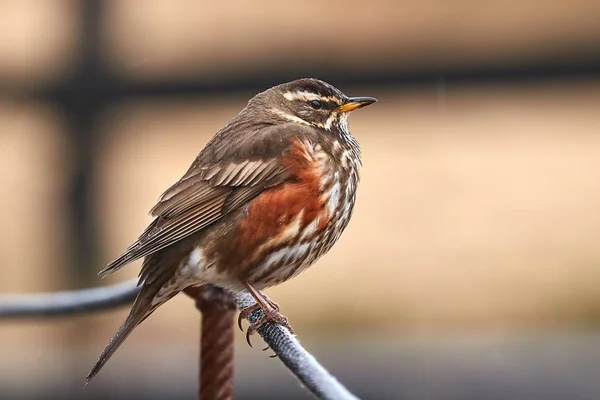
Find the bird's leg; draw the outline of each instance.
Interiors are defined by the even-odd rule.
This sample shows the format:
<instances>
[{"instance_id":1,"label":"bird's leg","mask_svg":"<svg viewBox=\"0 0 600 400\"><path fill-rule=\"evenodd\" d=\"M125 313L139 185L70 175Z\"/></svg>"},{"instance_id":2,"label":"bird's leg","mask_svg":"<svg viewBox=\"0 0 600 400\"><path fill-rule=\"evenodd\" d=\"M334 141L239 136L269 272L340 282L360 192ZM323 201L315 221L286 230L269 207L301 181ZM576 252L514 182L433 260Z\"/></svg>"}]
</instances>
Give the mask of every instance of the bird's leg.
<instances>
[{"instance_id":1,"label":"bird's leg","mask_svg":"<svg viewBox=\"0 0 600 400\"><path fill-rule=\"evenodd\" d=\"M242 330L242 326L241 321L257 309L261 309L263 311L264 315L262 319L251 324L247 331L246 338L249 345L251 346L249 338L259 328L267 322L274 322L284 326L293 334L293 330L289 324L287 317L286 317L279 313L279 307L276 303L269 299L266 295L255 288L249 283L245 282L244 285L247 290L255 300L257 303L241 311L238 318L238 324Z\"/></svg>"},{"instance_id":2,"label":"bird's leg","mask_svg":"<svg viewBox=\"0 0 600 400\"><path fill-rule=\"evenodd\" d=\"M278 313L279 309L279 305L267 297L264 293L256 289L250 284L244 282L244 285L248 291L253 297L255 299L256 303L248 307L241 311L238 320L238 324L242 330L241 324L243 319L247 318L250 314L258 309L262 309L265 315L270 314Z\"/></svg>"}]
</instances>

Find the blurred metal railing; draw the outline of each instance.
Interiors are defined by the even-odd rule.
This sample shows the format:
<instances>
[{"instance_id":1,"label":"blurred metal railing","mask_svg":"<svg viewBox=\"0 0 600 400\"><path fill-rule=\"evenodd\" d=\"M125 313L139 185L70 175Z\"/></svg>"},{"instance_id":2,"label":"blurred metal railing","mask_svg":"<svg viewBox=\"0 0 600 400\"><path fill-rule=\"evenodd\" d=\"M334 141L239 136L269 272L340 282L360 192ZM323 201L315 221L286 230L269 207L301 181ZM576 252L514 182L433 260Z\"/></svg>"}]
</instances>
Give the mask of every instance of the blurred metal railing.
<instances>
[{"instance_id":1,"label":"blurred metal railing","mask_svg":"<svg viewBox=\"0 0 600 400\"><path fill-rule=\"evenodd\" d=\"M94 212L95 186L93 181L98 137L96 125L107 108L123 100L135 98L193 97L243 89L254 92L306 74L305 66L295 66L293 55L251 70L246 70L241 62L239 70L227 68L233 72L224 79L214 80L200 75L182 80L178 79L163 81L140 81L124 78L112 72L104 55L102 40L106 3L94 0L79 0L79 4L73 8L79 10L80 41L71 72L64 78L48 86L36 86L28 88L19 95L53 104L64 115L68 125L68 134L76 156L73 173L69 186L69 214L70 230L69 239L73 253L70 262L72 286L86 287L91 285L96 273L101 268L98 264L97 217ZM310 69L312 75L340 86L353 84L366 85L394 86L398 87L419 84L431 85L443 81L446 85L488 81L529 81L558 78L565 76L587 76L600 77L600 51L587 51L584 57L578 57L576 61L569 54L518 65L511 64L445 68L433 65L429 69L405 70L397 68L395 64L377 63L357 71L347 70L319 64ZM6 82L0 82L0 91L4 86L11 87ZM15 96L9 89L8 96Z\"/></svg>"},{"instance_id":2,"label":"blurred metal railing","mask_svg":"<svg viewBox=\"0 0 600 400\"><path fill-rule=\"evenodd\" d=\"M206 286L202 288L189 289L185 292L196 301L196 305L202 314L202 331L200 348L199 383L199 397L203 400L227 400L233 398L233 334L235 309L243 310L257 303L247 291L232 296L217 287ZM136 280L106 287L54 293L11 295L0 296L0 319L17 318L48 317L106 310L131 303L139 291ZM275 354L309 392L319 399L328 400L353 400L357 399L307 352L287 329L280 325L268 322L258 328L257 332ZM262 319L264 313L259 308L246 317L251 324Z\"/></svg>"}]
</instances>

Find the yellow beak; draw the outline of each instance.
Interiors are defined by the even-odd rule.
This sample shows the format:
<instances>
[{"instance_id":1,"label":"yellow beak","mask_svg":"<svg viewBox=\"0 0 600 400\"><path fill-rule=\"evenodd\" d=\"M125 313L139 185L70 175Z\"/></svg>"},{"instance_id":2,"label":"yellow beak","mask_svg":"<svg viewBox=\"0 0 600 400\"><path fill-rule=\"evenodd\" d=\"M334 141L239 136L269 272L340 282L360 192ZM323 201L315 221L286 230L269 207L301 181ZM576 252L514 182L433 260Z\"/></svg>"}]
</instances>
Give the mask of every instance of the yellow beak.
<instances>
[{"instance_id":1,"label":"yellow beak","mask_svg":"<svg viewBox=\"0 0 600 400\"><path fill-rule=\"evenodd\" d=\"M364 107L373 103L377 102L377 99L370 97L354 97L348 99L346 103L338 107L338 112L348 112Z\"/></svg>"}]
</instances>

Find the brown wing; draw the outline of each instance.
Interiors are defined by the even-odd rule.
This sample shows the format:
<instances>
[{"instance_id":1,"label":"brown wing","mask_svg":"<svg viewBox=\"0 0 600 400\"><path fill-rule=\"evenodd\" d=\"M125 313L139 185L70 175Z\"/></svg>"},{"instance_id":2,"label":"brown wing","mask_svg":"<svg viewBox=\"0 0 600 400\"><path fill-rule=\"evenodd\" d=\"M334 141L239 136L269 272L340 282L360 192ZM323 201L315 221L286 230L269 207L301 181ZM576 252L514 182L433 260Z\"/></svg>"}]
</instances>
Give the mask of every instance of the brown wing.
<instances>
[{"instance_id":1,"label":"brown wing","mask_svg":"<svg viewBox=\"0 0 600 400\"><path fill-rule=\"evenodd\" d=\"M280 164L280 156L290 148L290 138L316 134L312 128L296 124L286 124L262 127L253 131L235 134L227 134L227 127L213 138L180 180L163 193L150 213L155 219L135 242L119 257L100 272L101 276L116 271L128 263L156 252L208 226L227 214L245 204L266 189L283 182L291 177Z\"/></svg>"}]
</instances>

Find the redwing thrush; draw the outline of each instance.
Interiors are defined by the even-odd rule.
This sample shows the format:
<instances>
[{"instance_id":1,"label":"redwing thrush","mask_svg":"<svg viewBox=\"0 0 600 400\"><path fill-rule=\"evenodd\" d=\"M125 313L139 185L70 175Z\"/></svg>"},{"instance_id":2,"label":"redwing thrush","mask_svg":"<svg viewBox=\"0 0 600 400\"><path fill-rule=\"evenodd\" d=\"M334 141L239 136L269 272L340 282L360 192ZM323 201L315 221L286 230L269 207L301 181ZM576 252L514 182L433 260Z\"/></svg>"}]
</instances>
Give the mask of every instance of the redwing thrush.
<instances>
[{"instance_id":1,"label":"redwing thrush","mask_svg":"<svg viewBox=\"0 0 600 400\"><path fill-rule=\"evenodd\" d=\"M134 260L145 257L139 277L141 289L126 320L108 345L87 377L88 381L94 377L131 332L157 308L185 288L209 283L234 291L248 290L265 313L265 319L287 325L287 319L278 313L278 307L259 290L287 281L307 268L332 247L346 227L353 212L361 162L359 145L348 129L347 120L349 112L375 102L374 98L364 97L349 98L333 86L316 79L301 79L271 88L253 97L242 111L212 138L180 180L163 193L150 213L155 219L135 242L118 258L100 272L101 276L117 271Z\"/></svg>"}]
</instances>

